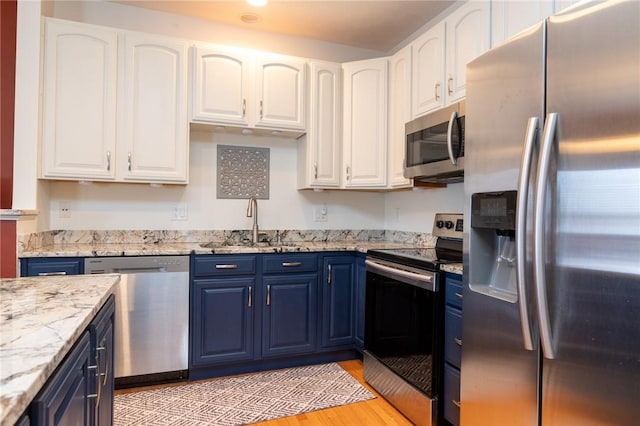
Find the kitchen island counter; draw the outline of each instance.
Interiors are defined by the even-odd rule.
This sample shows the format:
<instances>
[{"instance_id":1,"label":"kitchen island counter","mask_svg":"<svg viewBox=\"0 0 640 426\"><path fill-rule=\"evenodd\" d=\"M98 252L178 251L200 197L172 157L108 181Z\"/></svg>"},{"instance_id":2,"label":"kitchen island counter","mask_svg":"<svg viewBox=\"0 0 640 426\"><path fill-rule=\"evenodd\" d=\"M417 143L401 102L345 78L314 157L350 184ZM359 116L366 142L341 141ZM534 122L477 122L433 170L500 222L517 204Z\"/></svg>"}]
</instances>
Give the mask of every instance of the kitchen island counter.
<instances>
[{"instance_id":1,"label":"kitchen island counter","mask_svg":"<svg viewBox=\"0 0 640 426\"><path fill-rule=\"evenodd\" d=\"M120 275L102 275L98 276L59 276L0 279L0 426L12 425L24 411L70 350L78 338L85 330L112 293L120 279Z\"/></svg>"}]
</instances>

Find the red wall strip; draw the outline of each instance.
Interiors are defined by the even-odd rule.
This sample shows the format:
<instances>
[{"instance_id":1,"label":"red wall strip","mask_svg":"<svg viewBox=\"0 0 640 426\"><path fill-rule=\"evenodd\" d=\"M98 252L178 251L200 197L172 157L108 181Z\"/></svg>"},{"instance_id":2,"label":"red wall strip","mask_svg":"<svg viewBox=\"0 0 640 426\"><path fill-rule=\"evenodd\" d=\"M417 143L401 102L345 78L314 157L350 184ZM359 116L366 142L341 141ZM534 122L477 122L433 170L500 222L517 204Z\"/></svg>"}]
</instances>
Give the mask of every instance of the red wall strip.
<instances>
[{"instance_id":1,"label":"red wall strip","mask_svg":"<svg viewBox=\"0 0 640 426\"><path fill-rule=\"evenodd\" d=\"M17 0L0 0L0 57L1 61L0 74L0 203L0 209L12 209L13 178L14 126L15 80L16 29L17 19ZM0 278L16 277L16 221L0 221Z\"/></svg>"}]
</instances>

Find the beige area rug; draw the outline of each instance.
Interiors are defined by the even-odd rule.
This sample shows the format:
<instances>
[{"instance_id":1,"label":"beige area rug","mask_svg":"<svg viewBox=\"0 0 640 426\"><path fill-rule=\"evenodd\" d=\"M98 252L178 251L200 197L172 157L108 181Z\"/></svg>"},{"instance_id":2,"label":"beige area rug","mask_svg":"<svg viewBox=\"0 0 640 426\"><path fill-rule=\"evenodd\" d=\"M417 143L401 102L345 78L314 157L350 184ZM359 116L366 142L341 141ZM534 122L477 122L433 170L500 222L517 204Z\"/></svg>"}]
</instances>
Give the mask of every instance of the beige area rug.
<instances>
[{"instance_id":1,"label":"beige area rug","mask_svg":"<svg viewBox=\"0 0 640 426\"><path fill-rule=\"evenodd\" d=\"M242 425L368 400L376 397L336 363L325 364L271 371L169 387L114 396L114 426L137 425L178 425L182 426L215 425Z\"/></svg>"}]
</instances>

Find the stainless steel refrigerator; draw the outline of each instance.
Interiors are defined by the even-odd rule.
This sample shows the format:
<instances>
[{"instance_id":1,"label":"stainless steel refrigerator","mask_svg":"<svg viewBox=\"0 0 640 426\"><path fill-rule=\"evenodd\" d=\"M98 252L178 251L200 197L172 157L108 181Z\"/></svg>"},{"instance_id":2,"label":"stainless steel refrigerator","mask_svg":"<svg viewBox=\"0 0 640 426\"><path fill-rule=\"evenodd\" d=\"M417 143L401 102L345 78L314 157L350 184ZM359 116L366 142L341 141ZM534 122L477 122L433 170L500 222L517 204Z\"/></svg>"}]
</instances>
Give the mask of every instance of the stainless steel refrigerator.
<instances>
[{"instance_id":1,"label":"stainless steel refrigerator","mask_svg":"<svg viewBox=\"0 0 640 426\"><path fill-rule=\"evenodd\" d=\"M640 425L640 1L581 4L530 29L468 64L466 110L463 332L461 375L461 425Z\"/></svg>"}]
</instances>

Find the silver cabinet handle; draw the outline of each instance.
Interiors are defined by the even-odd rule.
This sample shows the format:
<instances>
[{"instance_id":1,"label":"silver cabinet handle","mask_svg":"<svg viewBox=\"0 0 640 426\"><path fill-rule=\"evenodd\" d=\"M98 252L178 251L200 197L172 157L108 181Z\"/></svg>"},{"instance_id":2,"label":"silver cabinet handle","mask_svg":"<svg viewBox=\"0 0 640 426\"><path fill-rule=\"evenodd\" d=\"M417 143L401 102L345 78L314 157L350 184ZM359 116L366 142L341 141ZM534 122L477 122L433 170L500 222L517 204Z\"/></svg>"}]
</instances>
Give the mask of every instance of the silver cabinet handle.
<instances>
[{"instance_id":1,"label":"silver cabinet handle","mask_svg":"<svg viewBox=\"0 0 640 426\"><path fill-rule=\"evenodd\" d=\"M435 100L438 101L440 97L439 94L440 87L440 83L438 82L436 82L434 86Z\"/></svg>"},{"instance_id":2,"label":"silver cabinet handle","mask_svg":"<svg viewBox=\"0 0 640 426\"><path fill-rule=\"evenodd\" d=\"M455 295L458 299L463 299L463 294L456 292Z\"/></svg>"},{"instance_id":3,"label":"silver cabinet handle","mask_svg":"<svg viewBox=\"0 0 640 426\"><path fill-rule=\"evenodd\" d=\"M270 299L271 285L267 285L267 290L266 305L269 306L271 301Z\"/></svg>"},{"instance_id":4,"label":"silver cabinet handle","mask_svg":"<svg viewBox=\"0 0 640 426\"><path fill-rule=\"evenodd\" d=\"M349 181L350 181L350 167L348 166L346 166L346 180Z\"/></svg>"},{"instance_id":5,"label":"silver cabinet handle","mask_svg":"<svg viewBox=\"0 0 640 426\"><path fill-rule=\"evenodd\" d=\"M131 171L132 165L132 156L131 152L128 152L127 161L127 165L128 171Z\"/></svg>"},{"instance_id":6,"label":"silver cabinet handle","mask_svg":"<svg viewBox=\"0 0 640 426\"><path fill-rule=\"evenodd\" d=\"M452 85L453 81L453 77L451 76L449 76L447 80L447 90L449 95L452 95L453 93Z\"/></svg>"},{"instance_id":7,"label":"silver cabinet handle","mask_svg":"<svg viewBox=\"0 0 640 426\"><path fill-rule=\"evenodd\" d=\"M530 117L527 126L525 135L524 148L521 159L520 174L518 180L518 184L516 212L516 232L515 236L516 244L516 277L521 328L524 348L527 350L532 351L534 347L528 309L526 289L526 232L525 225L526 221L528 192L530 180L529 178L530 174L539 121L538 117Z\"/></svg>"},{"instance_id":8,"label":"silver cabinet handle","mask_svg":"<svg viewBox=\"0 0 640 426\"><path fill-rule=\"evenodd\" d=\"M260 119L264 118L263 117L263 102L261 99L259 104L260 108Z\"/></svg>"},{"instance_id":9,"label":"silver cabinet handle","mask_svg":"<svg viewBox=\"0 0 640 426\"><path fill-rule=\"evenodd\" d=\"M44 272L38 273L38 276L62 276L67 275L66 271L57 271L55 272Z\"/></svg>"},{"instance_id":10,"label":"silver cabinet handle","mask_svg":"<svg viewBox=\"0 0 640 426\"><path fill-rule=\"evenodd\" d=\"M544 356L548 359L554 359L555 355L552 343L551 329L546 292L545 267L545 254L544 239L545 229L544 225L545 201L548 184L549 166L552 146L555 139L556 130L559 117L557 113L549 113L544 128L536 179L537 183L535 195L534 222L534 268L537 306L539 323L539 332Z\"/></svg>"},{"instance_id":11,"label":"silver cabinet handle","mask_svg":"<svg viewBox=\"0 0 640 426\"><path fill-rule=\"evenodd\" d=\"M300 262L282 262L282 267L297 267L302 265L302 263Z\"/></svg>"},{"instance_id":12,"label":"silver cabinet handle","mask_svg":"<svg viewBox=\"0 0 640 426\"><path fill-rule=\"evenodd\" d=\"M249 286L248 289L248 303L247 305L249 308L252 307L252 286Z\"/></svg>"},{"instance_id":13,"label":"silver cabinet handle","mask_svg":"<svg viewBox=\"0 0 640 426\"><path fill-rule=\"evenodd\" d=\"M452 400L452 402L456 407L460 408L461 406L460 401L454 400Z\"/></svg>"},{"instance_id":14,"label":"silver cabinet handle","mask_svg":"<svg viewBox=\"0 0 640 426\"><path fill-rule=\"evenodd\" d=\"M453 139L453 126L456 121L458 117L458 113L455 111L451 114L448 126L447 137L447 146L449 158L452 164L456 166L457 160L453 153L453 145L452 147Z\"/></svg>"},{"instance_id":15,"label":"silver cabinet handle","mask_svg":"<svg viewBox=\"0 0 640 426\"><path fill-rule=\"evenodd\" d=\"M110 171L111 165L111 155L110 151L107 151L106 155L107 165L107 171Z\"/></svg>"},{"instance_id":16,"label":"silver cabinet handle","mask_svg":"<svg viewBox=\"0 0 640 426\"><path fill-rule=\"evenodd\" d=\"M318 168L317 164L315 165L314 166L314 179L317 179L318 177Z\"/></svg>"},{"instance_id":17,"label":"silver cabinet handle","mask_svg":"<svg viewBox=\"0 0 640 426\"><path fill-rule=\"evenodd\" d=\"M217 269L237 269L239 265L235 264L216 264L215 267Z\"/></svg>"},{"instance_id":18,"label":"silver cabinet handle","mask_svg":"<svg viewBox=\"0 0 640 426\"><path fill-rule=\"evenodd\" d=\"M244 118L246 115L246 99L247 98L243 99L242 106L242 117Z\"/></svg>"},{"instance_id":19,"label":"silver cabinet handle","mask_svg":"<svg viewBox=\"0 0 640 426\"><path fill-rule=\"evenodd\" d=\"M328 265L327 284L329 284L329 286L332 282L332 265L330 264Z\"/></svg>"},{"instance_id":20,"label":"silver cabinet handle","mask_svg":"<svg viewBox=\"0 0 640 426\"><path fill-rule=\"evenodd\" d=\"M462 345L462 340L458 338L454 338L454 342L459 346L461 347Z\"/></svg>"}]
</instances>

